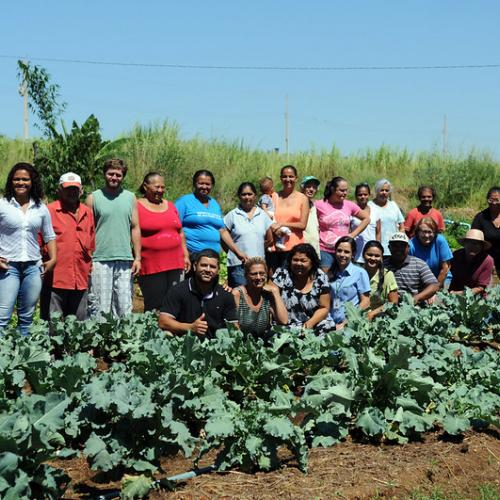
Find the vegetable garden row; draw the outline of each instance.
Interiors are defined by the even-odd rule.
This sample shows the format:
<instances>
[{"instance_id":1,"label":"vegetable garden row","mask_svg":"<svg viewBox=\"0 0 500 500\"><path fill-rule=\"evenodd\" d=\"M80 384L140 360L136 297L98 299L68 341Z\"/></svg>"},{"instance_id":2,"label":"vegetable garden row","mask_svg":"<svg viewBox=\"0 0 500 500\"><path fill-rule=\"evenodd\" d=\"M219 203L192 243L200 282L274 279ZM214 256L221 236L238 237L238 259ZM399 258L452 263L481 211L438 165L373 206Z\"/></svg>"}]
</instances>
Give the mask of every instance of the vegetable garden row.
<instances>
[{"instance_id":1,"label":"vegetable garden row","mask_svg":"<svg viewBox=\"0 0 500 500\"><path fill-rule=\"evenodd\" d=\"M63 472L48 465L47 460L84 454L93 470L116 473L131 472L141 478L127 483L122 495L128 498L147 493L161 457L179 452L194 458L194 464L210 450L218 450L214 468L222 470L237 466L246 470L268 470L280 465L279 452L285 446L293 453L300 468L306 473L308 448L333 445L352 433L373 439L403 443L437 427L454 436L472 427L499 426L500 394L500 286L490 290L487 298L441 294L438 303L425 308L415 308L409 300L370 323L354 308L349 309L349 327L322 337L282 327L267 345L235 330L220 330L214 340L201 340L193 335L171 338L157 328L157 320L153 314L136 314L121 320L106 318L79 323L71 318L58 322L51 337L45 324L36 324L30 337L23 338L10 331L0 337L0 498L60 498L68 479Z\"/></svg>"}]
</instances>

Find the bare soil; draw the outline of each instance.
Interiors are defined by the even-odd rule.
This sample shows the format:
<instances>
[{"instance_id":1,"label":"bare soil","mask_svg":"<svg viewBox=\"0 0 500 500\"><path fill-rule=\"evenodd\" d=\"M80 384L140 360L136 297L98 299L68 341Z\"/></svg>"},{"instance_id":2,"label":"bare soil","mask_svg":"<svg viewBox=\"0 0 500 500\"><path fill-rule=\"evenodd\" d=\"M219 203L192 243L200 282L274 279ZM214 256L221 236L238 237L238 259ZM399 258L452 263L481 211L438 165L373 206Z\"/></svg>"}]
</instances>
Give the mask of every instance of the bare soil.
<instances>
[{"instance_id":1,"label":"bare soil","mask_svg":"<svg viewBox=\"0 0 500 500\"><path fill-rule=\"evenodd\" d=\"M486 486L493 495L486 498L500 498L500 435L495 429L484 433L470 432L460 439L444 439L441 433L426 434L421 441L403 445L374 444L354 442L351 438L335 447L314 449L309 452L309 470L307 474L300 472L294 459L284 456L282 469L271 472L244 473L234 469L228 472L202 475L182 483L178 483L175 492L155 491L150 494L150 499L184 499L239 498L244 499L279 498L337 498L360 499L385 498L418 498L424 495L442 494L437 498L481 498L480 490ZM111 480L104 475L90 470L83 458L53 462L55 466L63 467L72 480L64 499L83 498L87 495L97 495L120 487L120 482ZM185 472L192 469L191 460L177 456L162 460L163 477ZM213 453L200 466L209 465L214 459Z\"/></svg>"}]
</instances>

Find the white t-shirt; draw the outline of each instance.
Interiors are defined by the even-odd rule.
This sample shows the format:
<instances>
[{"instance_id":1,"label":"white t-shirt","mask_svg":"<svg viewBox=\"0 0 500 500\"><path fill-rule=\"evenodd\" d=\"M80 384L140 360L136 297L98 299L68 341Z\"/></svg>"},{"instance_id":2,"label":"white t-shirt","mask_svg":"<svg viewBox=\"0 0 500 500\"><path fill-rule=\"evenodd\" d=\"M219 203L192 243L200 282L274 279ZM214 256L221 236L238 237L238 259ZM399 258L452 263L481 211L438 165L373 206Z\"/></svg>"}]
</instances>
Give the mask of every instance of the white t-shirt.
<instances>
[{"instance_id":1,"label":"white t-shirt","mask_svg":"<svg viewBox=\"0 0 500 500\"><path fill-rule=\"evenodd\" d=\"M389 238L396 232L399 230L399 224L404 223L404 217L398 205L393 200L389 200L384 207L380 207L372 201L367 202L370 208L371 218L376 221L376 220L380 219L381 223L381 242L384 248L384 255L390 255L388 243Z\"/></svg>"}]
</instances>

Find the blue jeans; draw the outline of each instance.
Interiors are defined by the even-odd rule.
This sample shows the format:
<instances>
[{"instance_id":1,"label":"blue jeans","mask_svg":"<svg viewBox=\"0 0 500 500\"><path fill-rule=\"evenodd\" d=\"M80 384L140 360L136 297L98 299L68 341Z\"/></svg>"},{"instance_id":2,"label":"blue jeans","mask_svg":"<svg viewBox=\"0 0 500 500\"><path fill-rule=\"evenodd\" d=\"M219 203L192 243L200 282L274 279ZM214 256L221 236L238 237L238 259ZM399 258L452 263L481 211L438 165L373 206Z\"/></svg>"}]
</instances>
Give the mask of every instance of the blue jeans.
<instances>
[{"instance_id":1,"label":"blue jeans","mask_svg":"<svg viewBox=\"0 0 500 500\"><path fill-rule=\"evenodd\" d=\"M230 266L227 268L228 272L228 283L229 287L234 288L242 285L246 285L246 281L245 276L244 269L243 265L237 265L235 266Z\"/></svg>"},{"instance_id":2,"label":"blue jeans","mask_svg":"<svg viewBox=\"0 0 500 500\"><path fill-rule=\"evenodd\" d=\"M39 297L42 285L42 278L41 276L42 268L38 261L20 262L14 262L10 261L8 270L0 270L0 330L9 324L15 306L17 301L18 326L22 335L28 335L36 305Z\"/></svg>"},{"instance_id":3,"label":"blue jeans","mask_svg":"<svg viewBox=\"0 0 500 500\"><path fill-rule=\"evenodd\" d=\"M330 269L332 266L335 260L335 254L321 250L320 251L320 267L324 269L325 268L326 268Z\"/></svg>"}]
</instances>

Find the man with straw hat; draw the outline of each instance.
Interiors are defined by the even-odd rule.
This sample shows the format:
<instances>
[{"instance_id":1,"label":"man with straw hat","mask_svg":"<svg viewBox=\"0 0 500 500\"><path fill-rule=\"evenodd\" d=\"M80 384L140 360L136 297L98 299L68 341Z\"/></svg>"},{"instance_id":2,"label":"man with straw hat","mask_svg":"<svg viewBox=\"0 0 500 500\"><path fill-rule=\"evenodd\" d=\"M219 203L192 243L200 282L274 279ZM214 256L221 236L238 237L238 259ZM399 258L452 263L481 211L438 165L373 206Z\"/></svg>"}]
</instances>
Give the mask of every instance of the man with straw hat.
<instances>
[{"instance_id":1,"label":"man with straw hat","mask_svg":"<svg viewBox=\"0 0 500 500\"><path fill-rule=\"evenodd\" d=\"M480 294L484 293L486 287L490 286L494 263L493 258L486 253L492 245L484 239L484 234L481 230L475 229L470 229L466 234L464 238L457 240L464 248L457 250L453 253L453 259L451 265L452 280L449 289L451 293L463 294L465 287L470 288L473 294Z\"/></svg>"}]
</instances>

